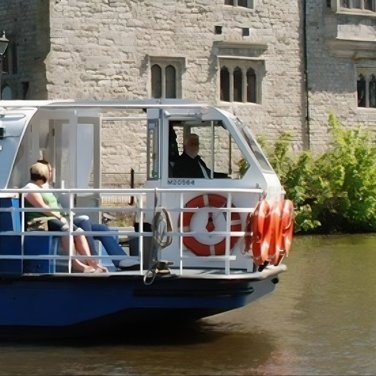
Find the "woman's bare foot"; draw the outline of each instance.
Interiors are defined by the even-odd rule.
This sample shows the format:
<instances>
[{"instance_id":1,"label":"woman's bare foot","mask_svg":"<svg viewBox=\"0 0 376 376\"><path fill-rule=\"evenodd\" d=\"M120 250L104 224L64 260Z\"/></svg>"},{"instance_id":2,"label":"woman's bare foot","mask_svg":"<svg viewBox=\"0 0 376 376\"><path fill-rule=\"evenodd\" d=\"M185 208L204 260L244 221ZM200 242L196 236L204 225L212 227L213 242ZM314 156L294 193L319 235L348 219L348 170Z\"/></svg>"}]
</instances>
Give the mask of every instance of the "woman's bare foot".
<instances>
[{"instance_id":1,"label":"woman's bare foot","mask_svg":"<svg viewBox=\"0 0 376 376\"><path fill-rule=\"evenodd\" d=\"M83 270L81 271L84 273L95 273L96 271L96 269L91 266L85 266Z\"/></svg>"},{"instance_id":2,"label":"woman's bare foot","mask_svg":"<svg viewBox=\"0 0 376 376\"><path fill-rule=\"evenodd\" d=\"M103 273L107 273L108 271L108 269L102 265L98 264L96 268L96 272Z\"/></svg>"}]
</instances>

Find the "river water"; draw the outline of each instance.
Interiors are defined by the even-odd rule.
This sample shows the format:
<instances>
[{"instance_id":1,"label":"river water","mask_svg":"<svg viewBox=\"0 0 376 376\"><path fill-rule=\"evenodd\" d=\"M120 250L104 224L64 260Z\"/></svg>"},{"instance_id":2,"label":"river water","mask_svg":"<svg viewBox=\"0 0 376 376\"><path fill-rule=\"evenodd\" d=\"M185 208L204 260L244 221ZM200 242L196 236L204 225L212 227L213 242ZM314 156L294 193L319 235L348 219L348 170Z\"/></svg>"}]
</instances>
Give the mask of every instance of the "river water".
<instances>
[{"instance_id":1,"label":"river water","mask_svg":"<svg viewBox=\"0 0 376 376\"><path fill-rule=\"evenodd\" d=\"M282 275L280 283L272 294L244 308L206 319L189 329L185 329L180 335L170 331L168 326L127 338L118 338L115 332L112 340L99 338L84 342L36 343L2 343L0 351L0 375L376 375L376 235L355 235L351 236L329 236L295 237L291 255L286 261L289 270Z\"/></svg>"}]
</instances>

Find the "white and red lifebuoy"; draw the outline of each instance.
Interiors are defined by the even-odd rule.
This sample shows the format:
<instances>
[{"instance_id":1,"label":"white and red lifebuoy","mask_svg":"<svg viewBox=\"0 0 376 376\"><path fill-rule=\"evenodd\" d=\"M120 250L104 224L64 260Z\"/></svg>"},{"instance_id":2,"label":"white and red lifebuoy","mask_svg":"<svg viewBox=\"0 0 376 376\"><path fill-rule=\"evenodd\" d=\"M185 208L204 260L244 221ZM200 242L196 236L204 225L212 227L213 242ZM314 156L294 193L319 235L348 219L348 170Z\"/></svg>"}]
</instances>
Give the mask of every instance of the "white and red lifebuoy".
<instances>
[{"instance_id":1,"label":"white and red lifebuoy","mask_svg":"<svg viewBox=\"0 0 376 376\"><path fill-rule=\"evenodd\" d=\"M214 244L206 244L200 241L195 237L191 235L185 235L183 238L183 244L191 251L198 256L224 255L226 251L226 237ZM225 197L218 194L203 194L192 199L186 203L185 208L223 208L227 206L227 200ZM193 216L198 212L184 212L181 217L184 232L191 232L191 223ZM230 228L231 232L241 231L241 221L240 214L236 212L231 212L231 224ZM215 230L215 222L212 212L208 211L208 218L206 226L206 229L209 233ZM230 238L230 249L232 249L240 237L232 236ZM226 218L226 214L224 211L223 213Z\"/></svg>"},{"instance_id":2,"label":"white and red lifebuoy","mask_svg":"<svg viewBox=\"0 0 376 376\"><path fill-rule=\"evenodd\" d=\"M279 200L273 201L264 199L259 201L253 213L248 216L246 225L245 252L251 253L255 264L259 266L267 262L273 265L278 265L284 256L288 254L290 250L293 236L294 210L292 200Z\"/></svg>"}]
</instances>

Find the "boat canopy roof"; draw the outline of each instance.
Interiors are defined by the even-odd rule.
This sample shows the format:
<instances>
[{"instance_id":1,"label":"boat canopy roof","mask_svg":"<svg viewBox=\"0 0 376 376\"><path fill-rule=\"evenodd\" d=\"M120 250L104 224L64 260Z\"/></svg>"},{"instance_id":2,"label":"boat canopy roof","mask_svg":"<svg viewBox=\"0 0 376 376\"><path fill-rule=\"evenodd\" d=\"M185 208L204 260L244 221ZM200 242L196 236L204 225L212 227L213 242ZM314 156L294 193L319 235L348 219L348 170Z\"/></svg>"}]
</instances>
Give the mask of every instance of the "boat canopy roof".
<instances>
[{"instance_id":1,"label":"boat canopy roof","mask_svg":"<svg viewBox=\"0 0 376 376\"><path fill-rule=\"evenodd\" d=\"M119 153L124 153L123 175L134 168L140 177L137 186L170 187L192 184L192 181L178 180L171 172L171 141L175 142L176 153L182 153L184 140L190 132L200 134L200 155L204 157L211 171L218 171L222 173L211 175L211 180L198 180L193 184L215 186L214 176L225 176L233 179L223 181L222 186L259 187L267 189L271 178L273 185L280 189L279 181L248 127L244 126L234 115L213 106L182 99L137 99L133 100L51 100L25 101L0 101L0 159L2 168L0 175L0 188L13 188L22 187L27 179L30 165L40 158L48 159L56 168L56 182L71 188L104 187L102 154L104 137L113 137L107 141L108 147L118 148ZM138 148L139 161L128 159L136 152L128 150ZM239 163L243 163L243 171L239 171ZM105 134L109 128L110 136ZM130 162L134 165L125 165Z\"/></svg>"}]
</instances>

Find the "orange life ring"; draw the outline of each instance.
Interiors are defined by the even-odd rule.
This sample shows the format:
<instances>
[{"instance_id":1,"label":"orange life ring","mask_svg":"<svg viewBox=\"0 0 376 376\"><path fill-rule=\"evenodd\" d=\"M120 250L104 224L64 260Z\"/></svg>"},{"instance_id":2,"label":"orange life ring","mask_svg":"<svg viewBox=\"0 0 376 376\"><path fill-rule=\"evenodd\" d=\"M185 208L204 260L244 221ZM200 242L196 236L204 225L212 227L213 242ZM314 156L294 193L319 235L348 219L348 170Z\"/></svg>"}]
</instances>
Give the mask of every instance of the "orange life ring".
<instances>
[{"instance_id":1,"label":"orange life ring","mask_svg":"<svg viewBox=\"0 0 376 376\"><path fill-rule=\"evenodd\" d=\"M288 255L290 249L293 235L293 203L289 200L270 201L263 199L257 205L254 212L248 216L247 221L246 230L247 234L245 240L245 251L252 254L254 263L258 266L262 265L266 262L274 265L278 265L282 259L284 255Z\"/></svg>"},{"instance_id":2,"label":"orange life ring","mask_svg":"<svg viewBox=\"0 0 376 376\"><path fill-rule=\"evenodd\" d=\"M225 238L215 244L203 244L193 236L187 235L183 237L183 244L195 254L199 256L221 255L225 254L226 248L226 240ZM196 197L187 202L185 206L187 208L200 208L207 207L222 208L227 206L227 199L221 195L215 194L205 194ZM183 212L181 218L182 218L183 230L185 232L189 232L192 218L196 212ZM241 231L241 223L240 214L236 212L231 212L231 231ZM210 211L208 214L208 222L206 226L208 232L214 231L214 220ZM231 236L230 241L230 248L231 250L234 246L240 237Z\"/></svg>"},{"instance_id":3,"label":"orange life ring","mask_svg":"<svg viewBox=\"0 0 376 376\"><path fill-rule=\"evenodd\" d=\"M251 252L253 259L254 263L259 266L263 264L267 259L268 252L270 245L270 230L269 232L270 224L270 203L264 199L259 201L253 213L248 216L247 220L246 231L249 234L245 236L245 240L246 252Z\"/></svg>"},{"instance_id":4,"label":"orange life ring","mask_svg":"<svg viewBox=\"0 0 376 376\"><path fill-rule=\"evenodd\" d=\"M270 231L270 235L271 240L270 245L268 252L267 261L273 265L277 265L281 259L281 255L283 251L283 245L281 229L281 224L282 212L284 204L283 199L278 201L274 201L271 206L270 217L270 222L271 222L269 230Z\"/></svg>"},{"instance_id":5,"label":"orange life ring","mask_svg":"<svg viewBox=\"0 0 376 376\"><path fill-rule=\"evenodd\" d=\"M275 240L273 246L271 247L273 252L273 248L274 246L274 251L269 259L269 262L274 265L278 265L281 261L284 256L288 256L291 246L293 234L294 214L293 216L294 209L293 204L291 200L282 200L275 203L276 207L278 205L279 209L278 216L279 220L274 219L275 221L274 226L277 226L275 230Z\"/></svg>"},{"instance_id":6,"label":"orange life ring","mask_svg":"<svg viewBox=\"0 0 376 376\"><path fill-rule=\"evenodd\" d=\"M294 229L294 206L292 200L285 200L283 207L281 221L281 227L282 247L283 251L287 257L291 248L292 241Z\"/></svg>"}]
</instances>

